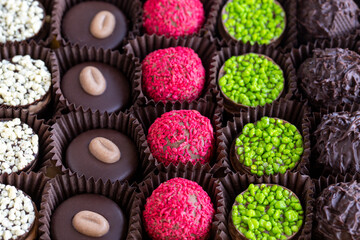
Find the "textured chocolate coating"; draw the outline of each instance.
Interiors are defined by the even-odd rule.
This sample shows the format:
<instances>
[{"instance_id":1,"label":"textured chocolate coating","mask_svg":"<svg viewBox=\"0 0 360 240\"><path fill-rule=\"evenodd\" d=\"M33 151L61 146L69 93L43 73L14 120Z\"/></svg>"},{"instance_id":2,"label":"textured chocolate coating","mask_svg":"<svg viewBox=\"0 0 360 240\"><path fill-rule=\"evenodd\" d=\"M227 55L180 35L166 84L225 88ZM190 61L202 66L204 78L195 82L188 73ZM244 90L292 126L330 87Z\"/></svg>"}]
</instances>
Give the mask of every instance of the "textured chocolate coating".
<instances>
[{"instance_id":1,"label":"textured chocolate coating","mask_svg":"<svg viewBox=\"0 0 360 240\"><path fill-rule=\"evenodd\" d=\"M318 107L324 107L344 103L360 102L360 55L350 50L337 48L330 48L325 50L319 49L314 49L312 58L306 59L301 65L298 71L298 75L300 82L300 86L310 101L311 104Z\"/></svg>"},{"instance_id":2,"label":"textured chocolate coating","mask_svg":"<svg viewBox=\"0 0 360 240\"><path fill-rule=\"evenodd\" d=\"M117 180L128 180L135 174L138 164L137 150L134 142L127 136L115 130L109 129L96 129L84 132L71 141L66 150L66 157L65 155L66 164L72 171L76 172L80 175L84 175L88 178L93 177L96 179L102 179L106 182L109 178L113 182ZM112 141L119 149L121 153L121 157L119 161L111 164L105 163L99 160L92 155L89 150L89 144L94 137L103 137Z\"/></svg>"},{"instance_id":3,"label":"textured chocolate coating","mask_svg":"<svg viewBox=\"0 0 360 240\"><path fill-rule=\"evenodd\" d=\"M360 226L359 222L360 208L360 185L355 181L351 183L338 183L330 186L323 191L316 201L316 218L317 224L315 230L316 234L321 238L317 239L342 240L356 240L360 239Z\"/></svg>"},{"instance_id":4,"label":"textured chocolate coating","mask_svg":"<svg viewBox=\"0 0 360 240\"><path fill-rule=\"evenodd\" d=\"M86 62L74 66L65 73L61 81L61 89L64 96L69 102L75 104L77 107L82 106L85 108L89 108L103 112L107 111L109 113L124 109L128 105L130 96L130 85L125 75L115 68L105 64L96 62ZM93 66L99 69L105 78L107 86L105 92L98 96L93 96L85 92L81 86L79 79L80 73L85 66Z\"/></svg>"},{"instance_id":5,"label":"textured chocolate coating","mask_svg":"<svg viewBox=\"0 0 360 240\"><path fill-rule=\"evenodd\" d=\"M86 1L78 4L70 8L65 14L62 23L62 31L65 38L72 43L77 43L81 46L93 46L99 48L109 49L113 49L120 45L121 42L125 37L128 31L127 20L124 14L114 5L109 3L96 1ZM115 28L113 32L109 37L102 39L95 38L90 31L90 25L92 20L97 13L104 10L109 11L114 15L116 20L116 24Z\"/></svg>"},{"instance_id":6,"label":"textured chocolate coating","mask_svg":"<svg viewBox=\"0 0 360 240\"><path fill-rule=\"evenodd\" d=\"M74 215L81 211L86 210L92 211L98 213L108 220L110 227L109 232L103 236L96 239L101 240L110 240L125 239L127 228L127 220L119 206L113 201L103 196L94 194L83 194L74 196L61 203L55 210L51 218L50 228L51 234L51 239L56 240L88 240L95 239L84 235L80 233L73 227L72 222Z\"/></svg>"},{"instance_id":7,"label":"textured chocolate coating","mask_svg":"<svg viewBox=\"0 0 360 240\"><path fill-rule=\"evenodd\" d=\"M322 121L314 133L316 139L316 143L314 147L315 151L320 155L316 160L317 165L321 168L324 173L329 174L340 174L360 172L360 112L349 113L347 112L341 112L339 113L333 113L323 116Z\"/></svg>"},{"instance_id":8,"label":"textured chocolate coating","mask_svg":"<svg viewBox=\"0 0 360 240\"><path fill-rule=\"evenodd\" d=\"M322 38L331 38L339 36L344 36L354 31L360 25L358 19L360 12L358 7L353 0L303 0L299 1L298 16L298 22L300 31L306 40L312 40Z\"/></svg>"}]
</instances>

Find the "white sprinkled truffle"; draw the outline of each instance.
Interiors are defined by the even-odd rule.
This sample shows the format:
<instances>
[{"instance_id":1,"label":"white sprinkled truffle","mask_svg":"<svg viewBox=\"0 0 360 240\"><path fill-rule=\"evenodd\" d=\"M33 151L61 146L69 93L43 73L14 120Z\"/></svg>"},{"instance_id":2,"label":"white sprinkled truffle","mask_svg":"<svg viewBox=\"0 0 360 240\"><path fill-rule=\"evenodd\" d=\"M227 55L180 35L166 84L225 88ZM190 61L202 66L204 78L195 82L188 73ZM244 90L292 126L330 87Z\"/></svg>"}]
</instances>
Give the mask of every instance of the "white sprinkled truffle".
<instances>
[{"instance_id":1,"label":"white sprinkled truffle","mask_svg":"<svg viewBox=\"0 0 360 240\"><path fill-rule=\"evenodd\" d=\"M36 0L0 0L0 42L3 43L10 41L22 41L35 36L40 30L42 26L43 20L45 18L45 14L43 9Z\"/></svg>"},{"instance_id":2,"label":"white sprinkled truffle","mask_svg":"<svg viewBox=\"0 0 360 240\"><path fill-rule=\"evenodd\" d=\"M16 239L26 233L30 231L36 217L35 214L35 210L31 199L20 190L11 185L0 184L0 238L5 240L6 239Z\"/></svg>"},{"instance_id":3,"label":"white sprinkled truffle","mask_svg":"<svg viewBox=\"0 0 360 240\"><path fill-rule=\"evenodd\" d=\"M16 118L10 121L0 121L0 174L5 173L17 172L20 171L26 167L32 162L34 161L39 149L39 140L38 135L34 133L33 129L26 124L21 122L19 118Z\"/></svg>"},{"instance_id":4,"label":"white sprinkled truffle","mask_svg":"<svg viewBox=\"0 0 360 240\"><path fill-rule=\"evenodd\" d=\"M11 62L7 60L2 60L0 63L0 104L15 106L22 106L34 103L36 101L41 99L49 91L51 84L51 74L42 60L34 60L29 55L23 56L18 55L13 57Z\"/></svg>"}]
</instances>

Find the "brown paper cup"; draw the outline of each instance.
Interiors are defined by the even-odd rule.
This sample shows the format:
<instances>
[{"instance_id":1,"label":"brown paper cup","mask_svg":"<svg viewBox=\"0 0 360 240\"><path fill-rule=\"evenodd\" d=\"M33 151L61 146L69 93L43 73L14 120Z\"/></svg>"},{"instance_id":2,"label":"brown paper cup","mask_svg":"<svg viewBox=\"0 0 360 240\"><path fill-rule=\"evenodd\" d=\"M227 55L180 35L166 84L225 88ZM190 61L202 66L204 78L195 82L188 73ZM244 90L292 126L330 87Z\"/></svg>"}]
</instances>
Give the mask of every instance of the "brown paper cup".
<instances>
[{"instance_id":1,"label":"brown paper cup","mask_svg":"<svg viewBox=\"0 0 360 240\"><path fill-rule=\"evenodd\" d=\"M54 51L59 62L59 66L61 77L72 67L78 64L91 61L105 63L120 70L127 78L131 88L130 105L125 107L128 108L137 101L137 99L142 97L141 86L141 68L137 59L130 56L123 55L116 51L83 47L68 45L67 45ZM55 97L59 99L61 108L67 108L68 111L75 111L80 110L87 111L89 108L82 106L78 106L68 101L63 94L60 85L61 78L60 76L54 84ZM93 111L100 110L98 109L90 109Z\"/></svg>"},{"instance_id":2,"label":"brown paper cup","mask_svg":"<svg viewBox=\"0 0 360 240\"><path fill-rule=\"evenodd\" d=\"M33 40L31 43L22 42L20 43L8 43L0 46L0 59L10 59L16 55L30 55L31 58L43 60L51 74L52 86L57 81L59 77L59 73L57 60L54 54L48 49L36 44ZM2 104L0 107L10 107L16 109L27 109L32 108L30 110L32 114L38 114L38 118L42 118L47 119L51 118L53 113L52 110L56 104L56 99L53 98L52 90L51 87L47 94L41 99L37 101L30 105L22 106L10 106ZM41 107L37 110L32 109L33 106L37 104L41 104L41 102L45 102L45 105ZM46 98L51 98L51 100L48 104Z\"/></svg>"},{"instance_id":3,"label":"brown paper cup","mask_svg":"<svg viewBox=\"0 0 360 240\"><path fill-rule=\"evenodd\" d=\"M153 105L149 105L145 107L141 107L135 106L132 110L132 114L139 120L143 127L146 135L148 134L148 130L155 120L165 113L174 110L196 110L200 112L200 114L210 119L215 133L220 129L221 125L221 114L222 110L221 99L218 97L207 97L207 100L203 99L198 101L194 101L190 103L186 102L181 103L177 102L173 104L169 102L165 104L161 102ZM144 177L156 168L164 169L163 163L158 162L151 154L151 158L142 162L142 166ZM212 173L216 172L221 167L214 160L214 156L210 161L210 166ZM179 163L178 166L179 167L184 163ZM216 104L219 100L220 104ZM193 165L190 162L189 165Z\"/></svg>"},{"instance_id":4,"label":"brown paper cup","mask_svg":"<svg viewBox=\"0 0 360 240\"><path fill-rule=\"evenodd\" d=\"M187 36L185 37L188 37L200 35L214 35L215 31L215 28L219 10L220 8L220 0L201 0L202 3L204 8L205 14L205 21L202 27L198 33ZM141 0L142 4L143 4L147 1L145 0ZM145 29L144 32L145 34Z\"/></svg>"},{"instance_id":5,"label":"brown paper cup","mask_svg":"<svg viewBox=\"0 0 360 240\"><path fill-rule=\"evenodd\" d=\"M142 176L141 166L144 162L148 162L152 157L149 147L148 147L143 129L139 121L129 114L122 113L109 115L107 114L100 114L99 112L83 111L77 111L64 115L55 121L57 122L52 127L51 133L52 133L51 139L53 140L51 154L53 154L53 158L43 164L41 170L49 176L53 176L59 173L64 174L76 174L65 165L65 154L68 146L72 140L82 133L89 130L102 128L107 129L114 129L128 136L136 145L138 153L138 169L134 176L129 177L133 180L142 180L143 174ZM86 178L90 178L92 176L86 176Z\"/></svg>"},{"instance_id":6,"label":"brown paper cup","mask_svg":"<svg viewBox=\"0 0 360 240\"><path fill-rule=\"evenodd\" d=\"M219 231L219 226L225 226L226 220L222 214L225 209L225 205L221 187L219 181L212 177L213 176L205 171L204 166L199 165L195 166L180 166L179 167L169 166L166 172L161 172L157 174L153 173L149 175L147 179L142 182L139 186L140 192L136 195L136 199L133 205L133 213L135 217L132 220L129 233L132 233L132 239L149 239L149 238L144 228L142 213L144 210L146 199L151 196L152 192L162 183L170 179L178 177L184 178L196 182L207 192L210 197L215 210L212 226L209 239L218 239L214 237Z\"/></svg>"},{"instance_id":7,"label":"brown paper cup","mask_svg":"<svg viewBox=\"0 0 360 240\"><path fill-rule=\"evenodd\" d=\"M277 41L272 43L266 46L278 47L283 52L287 52L298 45L297 37L298 33L297 26L297 19L296 15L297 5L297 1L277 0L281 5L285 11L286 15L286 26L284 32L281 37L281 42ZM221 44L224 47L230 47L242 43L241 41L236 41L230 38L230 37L226 32L224 28L221 23L222 19L221 12L223 8L227 2L227 0L220 0L221 4L220 5L220 10L218 18L217 27L217 36L223 40Z\"/></svg>"},{"instance_id":8,"label":"brown paper cup","mask_svg":"<svg viewBox=\"0 0 360 240\"><path fill-rule=\"evenodd\" d=\"M318 40L313 43L307 43L306 45L302 45L298 48L293 49L289 52L288 56L293 63L296 73L297 73L302 63L307 59L313 56L312 52L316 48L324 49L327 48L347 48L354 51L359 52L358 47L356 43L356 36L349 36L342 38L336 38L329 40ZM305 94L300 87L300 80L298 77L296 80L299 87L295 89L294 94L295 98L311 106L313 111L319 111L319 107L315 106L310 102Z\"/></svg>"},{"instance_id":9,"label":"brown paper cup","mask_svg":"<svg viewBox=\"0 0 360 240\"><path fill-rule=\"evenodd\" d=\"M41 202L39 234L41 240L51 240L50 229L50 223L52 214L59 205L67 199L76 195L86 193L90 193L102 195L116 202L123 211L129 223L134 217L133 211L131 206L134 200L136 188L130 186L126 183L121 183L117 181L113 183L100 181L96 181L92 178L88 180L83 177L78 177L75 175L66 174L66 175L56 177L47 184L44 189L44 194ZM127 239L129 239L130 230L129 229ZM132 231L136 233L136 230Z\"/></svg>"},{"instance_id":10,"label":"brown paper cup","mask_svg":"<svg viewBox=\"0 0 360 240\"><path fill-rule=\"evenodd\" d=\"M321 194L323 190L333 184L344 182L351 182L355 180L360 183L360 174L356 173L355 175L345 174L347 175L333 175L329 176L326 178L322 176L317 180L313 180L316 191L315 194L315 199L317 199ZM313 234L313 239L318 240L320 240L324 238L319 234L318 229L318 224L316 216L316 207L315 205L314 213Z\"/></svg>"},{"instance_id":11,"label":"brown paper cup","mask_svg":"<svg viewBox=\"0 0 360 240\"><path fill-rule=\"evenodd\" d=\"M259 107L251 109L247 112L242 112L238 117L234 117L232 121L228 122L227 126L221 129L217 133L217 138L218 146L216 152L217 162L228 169L228 171L236 172L231 162L231 147L234 140L242 130L247 123L253 123L259 120L264 116L273 117L285 120L295 125L303 137L303 145L304 151L299 162L291 172L299 172L306 175L309 174L310 166L310 162L309 158L311 153L310 136L310 123L308 119L308 108L301 103L293 101L281 100L278 102L274 102L272 105L268 104L263 107Z\"/></svg>"},{"instance_id":12,"label":"brown paper cup","mask_svg":"<svg viewBox=\"0 0 360 240\"><path fill-rule=\"evenodd\" d=\"M212 42L211 36L202 36L204 37L197 36L182 38L180 37L176 39L174 38L166 38L165 36L149 35L145 35L128 41L128 42L123 48L126 54L131 54L140 59L141 63L147 55L154 51L165 48L181 46L191 48L198 54L206 71L206 79L204 87L200 99L211 95L213 90L217 90L216 84L216 80L210 76L213 74L212 68L213 62L212 58L215 53L217 49L216 43ZM142 92L142 98L139 97L138 105L145 105L151 102L155 101L148 96L147 96Z\"/></svg>"},{"instance_id":13,"label":"brown paper cup","mask_svg":"<svg viewBox=\"0 0 360 240\"><path fill-rule=\"evenodd\" d=\"M324 115L335 112L343 112L343 111L352 113L360 110L360 104L340 104L342 105L337 105L326 108L321 108L318 112L314 112L309 115L310 131L311 141L311 145L313 148L311 152L311 158L312 160L310 164L310 176L313 178L318 178L321 176L325 177L331 175L346 174L344 173L338 172L330 166L326 165L321 165L317 164L317 160L319 157L319 153L315 150L314 146L315 146L317 140L314 135L313 135L317 128L320 124ZM355 169L351 169L350 171L345 173L352 174L356 174Z\"/></svg>"},{"instance_id":14,"label":"brown paper cup","mask_svg":"<svg viewBox=\"0 0 360 240\"><path fill-rule=\"evenodd\" d=\"M285 84L282 93L279 98L282 99L290 99L297 88L295 70L292 63L290 59L289 59L278 50L270 46L262 45L260 46L256 44L255 45L251 45L248 43L245 45L239 43L229 47L223 48L215 55L213 59L215 62L211 70L215 73L211 76L216 78L217 85L218 85L219 75L220 70L226 61L233 56L237 56L249 53L253 53L262 54L272 59L275 63L279 65L283 72L285 80ZM254 107L248 107L235 103L229 99L221 92L221 95L224 100L225 111L230 114L238 115L239 113L244 111L248 111Z\"/></svg>"},{"instance_id":15,"label":"brown paper cup","mask_svg":"<svg viewBox=\"0 0 360 240\"><path fill-rule=\"evenodd\" d=\"M53 147L51 146L52 142L50 138L51 133L50 132L50 126L45 124L43 120L37 119L35 115L31 115L27 110L8 108L0 107L0 119L9 119L20 118L21 122L28 124L39 137L39 151L37 156L33 164L32 164L27 168L26 172L33 171L37 171L41 163L51 159L52 157L51 151ZM21 172L23 171L18 171Z\"/></svg>"},{"instance_id":16,"label":"brown paper cup","mask_svg":"<svg viewBox=\"0 0 360 240\"><path fill-rule=\"evenodd\" d=\"M255 176L229 173L228 175L220 179L223 187L224 194L226 205L224 212L223 212L225 219L228 219L233 204L237 195L246 190L251 183L255 184L259 184L263 183L268 184L277 184L286 187L295 193L299 198L304 210L304 222L302 227L297 234L292 240L296 239L311 239L311 235L313 216L314 194L315 189L311 180L308 176L304 176L299 173L295 173L287 172L288 173L256 178ZM226 221L226 226L217 233L217 239L231 239L228 229L228 224Z\"/></svg>"},{"instance_id":17,"label":"brown paper cup","mask_svg":"<svg viewBox=\"0 0 360 240\"><path fill-rule=\"evenodd\" d=\"M131 40L135 36L140 35L140 31L142 26L142 8L140 0L106 0L106 2L110 3L118 7L125 15L128 21L128 32L125 38L120 45L122 45L126 42L126 38ZM87 0L60 0L54 2L52 13L51 26L50 31L52 39L51 47L55 49L61 46L65 46L69 41L63 37L62 32L62 21L65 14L70 8L82 2L84 2ZM71 42L72 45L76 44L76 42Z\"/></svg>"}]
</instances>

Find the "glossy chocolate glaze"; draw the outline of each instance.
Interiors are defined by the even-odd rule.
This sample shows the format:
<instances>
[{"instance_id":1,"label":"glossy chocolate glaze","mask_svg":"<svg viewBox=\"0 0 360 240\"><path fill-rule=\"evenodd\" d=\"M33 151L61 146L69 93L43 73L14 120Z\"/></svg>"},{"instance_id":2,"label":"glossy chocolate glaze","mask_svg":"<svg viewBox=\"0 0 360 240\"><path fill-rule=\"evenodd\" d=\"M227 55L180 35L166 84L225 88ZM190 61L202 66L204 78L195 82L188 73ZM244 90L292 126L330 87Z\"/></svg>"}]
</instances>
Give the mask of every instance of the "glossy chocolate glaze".
<instances>
[{"instance_id":1,"label":"glossy chocolate glaze","mask_svg":"<svg viewBox=\"0 0 360 240\"><path fill-rule=\"evenodd\" d=\"M127 34L128 29L128 25L127 20L125 16L118 7L112 4L104 2L94 1L86 1L78 4L70 8L64 15L62 23L62 31L65 38L70 42L74 44L76 43L82 46L93 46L98 48L111 49L118 47ZM115 16L116 22L115 28L113 32L109 37L102 39L95 38L90 31L90 25L92 20L97 13L104 10L109 11Z\"/></svg>"},{"instance_id":2,"label":"glossy chocolate glaze","mask_svg":"<svg viewBox=\"0 0 360 240\"><path fill-rule=\"evenodd\" d=\"M88 178L93 177L96 179L101 179L105 182L110 179L113 182L117 180L128 180L135 174L138 164L138 156L135 143L127 136L115 130L109 129L97 129L84 132L71 141L71 142L67 148L65 156L66 166L70 168L73 171ZM92 155L89 150L89 144L94 137L103 137L112 141L119 149L121 153L121 157L120 160L114 163L105 163L99 160Z\"/></svg>"},{"instance_id":3,"label":"glossy chocolate glaze","mask_svg":"<svg viewBox=\"0 0 360 240\"><path fill-rule=\"evenodd\" d=\"M330 186L323 191L316 201L316 219L317 223L315 229L316 234L320 239L339 240L356 240L360 239L360 226L359 222L360 206L360 184L355 181L350 183L338 183Z\"/></svg>"},{"instance_id":4,"label":"glossy chocolate glaze","mask_svg":"<svg viewBox=\"0 0 360 240\"><path fill-rule=\"evenodd\" d=\"M119 206L113 201L103 196L94 194L80 194L72 197L61 203L55 210L51 218L50 228L51 232L51 239L56 240L90 240L95 238L86 236L80 233L73 227L72 222L74 215L81 211L86 210L95 212L106 218L110 226L109 232L103 236L95 239L102 240L114 240L125 239L127 228L127 220Z\"/></svg>"},{"instance_id":5,"label":"glossy chocolate glaze","mask_svg":"<svg viewBox=\"0 0 360 240\"><path fill-rule=\"evenodd\" d=\"M93 110L99 110L103 112L107 111L109 113L123 110L128 104L130 100L130 86L128 81L124 74L117 69L106 64L95 62L86 62L74 66L65 73L61 81L61 89L64 96L69 102L74 104L78 107L81 106L85 108L90 108ZM106 81L107 86L105 92L98 96L93 96L85 92L81 86L79 79L80 73L85 66L93 66L99 69Z\"/></svg>"}]
</instances>

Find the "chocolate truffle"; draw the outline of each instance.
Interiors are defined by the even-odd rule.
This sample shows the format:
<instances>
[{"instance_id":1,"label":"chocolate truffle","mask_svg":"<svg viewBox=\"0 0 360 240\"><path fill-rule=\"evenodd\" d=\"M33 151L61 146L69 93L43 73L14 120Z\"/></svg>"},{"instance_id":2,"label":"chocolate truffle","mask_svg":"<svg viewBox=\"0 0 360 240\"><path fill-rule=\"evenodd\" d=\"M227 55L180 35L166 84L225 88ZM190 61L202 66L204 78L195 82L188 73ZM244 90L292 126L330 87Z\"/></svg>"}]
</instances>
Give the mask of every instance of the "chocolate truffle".
<instances>
[{"instance_id":1,"label":"chocolate truffle","mask_svg":"<svg viewBox=\"0 0 360 240\"><path fill-rule=\"evenodd\" d=\"M352 113L345 112L332 113L324 115L321 122L314 133L314 135L316 142L314 149L317 155L316 163L318 168L325 174L344 174L349 173L353 174L360 171L360 115L360 111Z\"/></svg>"},{"instance_id":2,"label":"chocolate truffle","mask_svg":"<svg viewBox=\"0 0 360 240\"><path fill-rule=\"evenodd\" d=\"M320 49L314 49L312 57L305 60L301 65L298 71L298 77L300 82L300 86L306 96L310 101L311 104L316 107L324 107L331 106L343 103L349 103L360 102L360 55L350 50L337 48L329 48L324 50Z\"/></svg>"},{"instance_id":3,"label":"chocolate truffle","mask_svg":"<svg viewBox=\"0 0 360 240\"><path fill-rule=\"evenodd\" d=\"M360 12L358 7L353 0L333 0L329 1L319 0L303 0L299 1L298 14L298 24L301 35L308 41L310 40L326 38L332 38L341 36L345 36L353 32L360 26L359 21L359 16Z\"/></svg>"},{"instance_id":4,"label":"chocolate truffle","mask_svg":"<svg viewBox=\"0 0 360 240\"><path fill-rule=\"evenodd\" d=\"M82 195L77 195L70 198L61 203L55 210L51 218L50 227L51 235L51 239L56 240L61 240L65 239L69 240L90 239L108 240L121 239L125 239L127 228L127 220L119 206L113 201L101 195L91 194L80 194ZM103 223L108 224L108 231L103 231L104 227ZM85 216L82 219L81 215ZM79 220L75 218L80 218L80 222ZM97 237L93 235L98 234Z\"/></svg>"},{"instance_id":5,"label":"chocolate truffle","mask_svg":"<svg viewBox=\"0 0 360 240\"><path fill-rule=\"evenodd\" d=\"M51 95L50 91L51 83L51 74L43 61L38 59L33 59L28 55L25 56L17 55L8 60L3 59L0 63L1 74L0 75L0 104L8 106L27 108L33 114L40 112L50 101Z\"/></svg>"},{"instance_id":6,"label":"chocolate truffle","mask_svg":"<svg viewBox=\"0 0 360 240\"><path fill-rule=\"evenodd\" d=\"M275 174L279 173L283 174L288 170L294 169L300 161L303 151L303 138L298 130L295 126L284 120L266 117L263 117L255 123L249 123L245 125L240 134L233 142L231 149L231 162L235 170L236 170L242 173L251 173L258 176Z\"/></svg>"},{"instance_id":7,"label":"chocolate truffle","mask_svg":"<svg viewBox=\"0 0 360 240\"><path fill-rule=\"evenodd\" d=\"M138 157L135 143L127 136L115 130L109 129L96 129L84 132L73 139L67 148L65 156L66 166L79 175L84 175L88 178L92 177L96 179L101 179L105 181L109 180L113 182L117 180L129 180L134 174L138 165Z\"/></svg>"},{"instance_id":8,"label":"chocolate truffle","mask_svg":"<svg viewBox=\"0 0 360 240\"><path fill-rule=\"evenodd\" d=\"M5 119L0 119L0 174L7 173L26 171L33 167L37 157L39 150L39 139L38 134L34 133L33 129L26 124L21 122L20 118L16 118L11 120Z\"/></svg>"},{"instance_id":9,"label":"chocolate truffle","mask_svg":"<svg viewBox=\"0 0 360 240\"><path fill-rule=\"evenodd\" d=\"M314 232L317 239L340 240L346 239L347 240L356 240L360 239L360 226L358 222L359 221L360 207L359 200L360 202L360 184L355 181L348 183L339 183L331 185L325 189L323 191L316 201L315 207L316 211L315 218L316 222Z\"/></svg>"},{"instance_id":10,"label":"chocolate truffle","mask_svg":"<svg viewBox=\"0 0 360 240\"><path fill-rule=\"evenodd\" d=\"M13 186L8 185L0 184L0 194L1 198L0 209L1 223L0 225L1 239L7 240L12 239L31 239L29 240L37 239L38 221L37 211L34 203L29 196L22 191L18 189Z\"/></svg>"},{"instance_id":11,"label":"chocolate truffle","mask_svg":"<svg viewBox=\"0 0 360 240\"><path fill-rule=\"evenodd\" d=\"M128 81L122 72L115 68L106 64L97 62L86 62L74 66L65 73L61 81L61 91L70 104L75 104L76 107L82 107L85 109L89 108L93 110L98 110L101 112L106 112L110 113L122 110L129 104L130 98L130 86ZM97 92L97 91L102 90L104 91Z\"/></svg>"},{"instance_id":12,"label":"chocolate truffle","mask_svg":"<svg viewBox=\"0 0 360 240\"><path fill-rule=\"evenodd\" d=\"M203 116L197 110L174 110L163 114L160 118L159 118L150 126L147 138L151 152L157 160L167 166L171 163L178 165L180 161L185 164L188 162L194 163L199 162L204 165L210 161L215 142L213 128L209 119Z\"/></svg>"},{"instance_id":13,"label":"chocolate truffle","mask_svg":"<svg viewBox=\"0 0 360 240\"><path fill-rule=\"evenodd\" d=\"M145 228L150 237L155 240L176 239L206 239L209 235L212 221L215 211L209 195L195 182L181 178L174 178L163 183L157 188L155 189L150 197L146 199L145 209L143 213L144 223Z\"/></svg>"},{"instance_id":14,"label":"chocolate truffle","mask_svg":"<svg viewBox=\"0 0 360 240\"><path fill-rule=\"evenodd\" d=\"M170 48L162 49L153 52L146 56L142 63L142 70L143 74L142 83L143 90L147 96L151 97L156 101L191 101L197 99L201 93L205 83L205 70L199 57L191 48L183 47Z\"/></svg>"},{"instance_id":15,"label":"chocolate truffle","mask_svg":"<svg viewBox=\"0 0 360 240\"><path fill-rule=\"evenodd\" d=\"M107 49L113 49L118 47L127 34L128 29L128 25L126 17L118 7L110 3L97 1L88 1L86 2L82 2L70 8L64 15L62 23L62 31L64 36L69 42L78 44L81 46L90 46ZM102 33L99 36L98 33Z\"/></svg>"},{"instance_id":16,"label":"chocolate truffle","mask_svg":"<svg viewBox=\"0 0 360 240\"><path fill-rule=\"evenodd\" d=\"M232 238L238 240L249 239L253 240L258 239L292 239L302 227L304 218L302 204L294 192L282 186L274 184L250 184L248 188L237 196L233 205L229 218L229 231Z\"/></svg>"},{"instance_id":17,"label":"chocolate truffle","mask_svg":"<svg viewBox=\"0 0 360 240\"><path fill-rule=\"evenodd\" d=\"M1 1L0 6L0 42L2 43L20 41L30 39L36 36L40 31L45 21L45 12L44 8L40 2L35 0L13 0L9 1Z\"/></svg>"},{"instance_id":18,"label":"chocolate truffle","mask_svg":"<svg viewBox=\"0 0 360 240\"><path fill-rule=\"evenodd\" d=\"M147 0L144 5L143 10L144 11L143 18L143 26L146 32L150 34L164 35L168 37L176 37L194 34L200 30L205 20L205 14L202 2L199 0Z\"/></svg>"},{"instance_id":19,"label":"chocolate truffle","mask_svg":"<svg viewBox=\"0 0 360 240\"><path fill-rule=\"evenodd\" d=\"M263 106L267 103L271 103L279 98L283 92L285 81L284 75L282 69L272 59L265 55L253 53L249 53L239 56L233 56L225 61L219 72L218 82L222 95L225 99L225 107L230 108L235 108L245 106L255 107L260 105Z\"/></svg>"}]
</instances>

